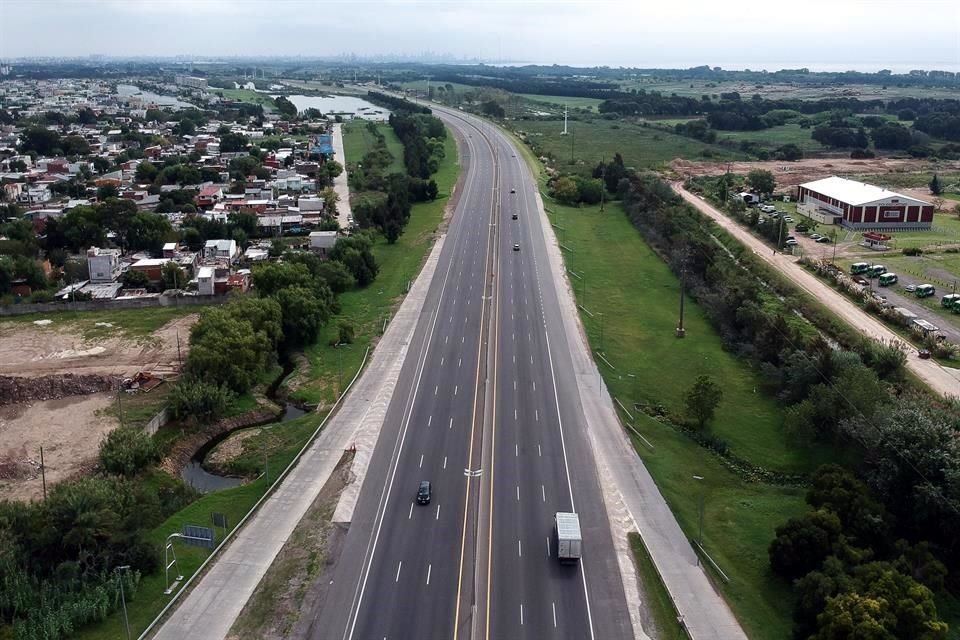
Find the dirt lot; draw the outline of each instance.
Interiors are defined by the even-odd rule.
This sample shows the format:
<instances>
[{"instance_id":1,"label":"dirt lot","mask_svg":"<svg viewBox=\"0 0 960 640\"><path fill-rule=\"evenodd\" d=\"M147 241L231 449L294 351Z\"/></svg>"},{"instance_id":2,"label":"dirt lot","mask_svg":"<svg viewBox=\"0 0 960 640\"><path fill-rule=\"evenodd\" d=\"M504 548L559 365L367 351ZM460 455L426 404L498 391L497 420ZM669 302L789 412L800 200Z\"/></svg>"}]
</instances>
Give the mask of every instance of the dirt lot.
<instances>
[{"instance_id":1,"label":"dirt lot","mask_svg":"<svg viewBox=\"0 0 960 640\"><path fill-rule=\"evenodd\" d=\"M102 414L102 410L114 402L115 394L109 392L44 401L31 405L11 405L0 407L0 485L0 499L23 500L42 498L42 485L39 448L43 447L46 481L48 490L59 481L81 472L94 464L99 443L103 436L119 425L114 418Z\"/></svg>"},{"instance_id":2,"label":"dirt lot","mask_svg":"<svg viewBox=\"0 0 960 640\"><path fill-rule=\"evenodd\" d=\"M0 352L3 356L0 366L0 375L34 376L68 372L87 374L91 373L124 377L131 376L140 370L153 370L159 375L173 371L177 363L177 333L179 329L182 347L185 355L189 330L197 316L192 315L172 320L145 340L125 337L113 337L86 339L69 324L59 323L53 315L50 324L24 323L0 323Z\"/></svg>"},{"instance_id":3,"label":"dirt lot","mask_svg":"<svg viewBox=\"0 0 960 640\"><path fill-rule=\"evenodd\" d=\"M927 160L882 158L857 160L846 158L828 158L826 159L807 159L791 162L778 161L736 162L700 162L676 159L671 165L672 169L682 177L706 175L718 175L728 172L745 174L754 169L763 169L772 172L776 178L778 189L797 185L806 182L835 175L901 173L923 173L931 175L935 171L942 173L960 168L960 161L940 161L935 170Z\"/></svg>"},{"instance_id":4,"label":"dirt lot","mask_svg":"<svg viewBox=\"0 0 960 640\"><path fill-rule=\"evenodd\" d=\"M8 403L0 407L0 499L30 500L42 497L42 484L39 467L39 447L43 446L48 491L56 482L88 470L95 462L99 444L104 435L118 426L118 422L103 411L115 401L115 392L102 392L43 400L17 397L18 403ZM124 378L145 370L164 376L177 370L177 332L179 328L182 352L186 355L189 329L197 316L192 315L174 319L146 338L117 337L85 338L75 326L52 317L50 324L7 322L0 324L0 374L33 378L66 374L97 374Z\"/></svg>"}]
</instances>

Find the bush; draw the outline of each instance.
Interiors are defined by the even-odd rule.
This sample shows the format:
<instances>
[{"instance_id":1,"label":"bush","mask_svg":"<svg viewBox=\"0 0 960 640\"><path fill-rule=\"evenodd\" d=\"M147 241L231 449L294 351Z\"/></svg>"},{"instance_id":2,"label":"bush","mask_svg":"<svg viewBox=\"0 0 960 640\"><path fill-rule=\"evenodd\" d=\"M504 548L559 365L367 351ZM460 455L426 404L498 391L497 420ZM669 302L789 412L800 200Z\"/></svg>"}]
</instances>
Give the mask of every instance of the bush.
<instances>
[{"instance_id":1,"label":"bush","mask_svg":"<svg viewBox=\"0 0 960 640\"><path fill-rule=\"evenodd\" d=\"M874 158L875 156L874 152L868 149L854 149L849 156L853 159L867 159Z\"/></svg>"},{"instance_id":2,"label":"bush","mask_svg":"<svg viewBox=\"0 0 960 640\"><path fill-rule=\"evenodd\" d=\"M178 419L194 418L199 422L208 422L222 415L233 397L232 392L224 385L217 385L189 378L185 378L177 382L171 389L168 400L169 404L169 409L173 418Z\"/></svg>"},{"instance_id":3,"label":"bush","mask_svg":"<svg viewBox=\"0 0 960 640\"><path fill-rule=\"evenodd\" d=\"M921 248L917 247L910 247L902 250L903 255L908 256L917 256L922 255L923 252Z\"/></svg>"},{"instance_id":4,"label":"bush","mask_svg":"<svg viewBox=\"0 0 960 640\"><path fill-rule=\"evenodd\" d=\"M158 452L151 438L138 428L122 427L109 433L100 444L99 451L100 463L104 470L111 473L129 477L134 475L151 463L159 459Z\"/></svg>"}]
</instances>

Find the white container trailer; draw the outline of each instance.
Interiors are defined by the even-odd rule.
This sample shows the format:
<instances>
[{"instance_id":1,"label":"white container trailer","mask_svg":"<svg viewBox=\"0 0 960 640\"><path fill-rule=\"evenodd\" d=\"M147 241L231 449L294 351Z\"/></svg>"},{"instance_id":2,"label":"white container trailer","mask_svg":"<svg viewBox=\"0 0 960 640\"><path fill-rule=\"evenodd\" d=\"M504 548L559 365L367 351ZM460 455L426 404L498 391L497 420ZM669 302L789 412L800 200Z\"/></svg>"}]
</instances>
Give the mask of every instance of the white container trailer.
<instances>
[{"instance_id":1,"label":"white container trailer","mask_svg":"<svg viewBox=\"0 0 960 640\"><path fill-rule=\"evenodd\" d=\"M577 563L581 556L582 539L579 518L576 513L558 512L555 515L555 527L554 532L557 543L557 557L561 563Z\"/></svg>"}]
</instances>

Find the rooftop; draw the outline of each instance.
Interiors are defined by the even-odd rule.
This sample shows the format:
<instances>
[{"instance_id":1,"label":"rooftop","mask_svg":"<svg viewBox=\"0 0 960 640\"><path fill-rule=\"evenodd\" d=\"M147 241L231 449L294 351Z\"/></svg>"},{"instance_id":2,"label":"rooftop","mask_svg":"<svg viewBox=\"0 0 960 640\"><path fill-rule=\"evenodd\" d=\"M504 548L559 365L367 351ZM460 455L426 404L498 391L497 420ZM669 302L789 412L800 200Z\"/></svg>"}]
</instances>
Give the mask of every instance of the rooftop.
<instances>
[{"instance_id":1,"label":"rooftop","mask_svg":"<svg viewBox=\"0 0 960 640\"><path fill-rule=\"evenodd\" d=\"M800 186L851 205L862 205L891 198L896 198L915 205L928 205L928 202L907 196L879 187L853 180L833 176L828 178L802 184Z\"/></svg>"}]
</instances>

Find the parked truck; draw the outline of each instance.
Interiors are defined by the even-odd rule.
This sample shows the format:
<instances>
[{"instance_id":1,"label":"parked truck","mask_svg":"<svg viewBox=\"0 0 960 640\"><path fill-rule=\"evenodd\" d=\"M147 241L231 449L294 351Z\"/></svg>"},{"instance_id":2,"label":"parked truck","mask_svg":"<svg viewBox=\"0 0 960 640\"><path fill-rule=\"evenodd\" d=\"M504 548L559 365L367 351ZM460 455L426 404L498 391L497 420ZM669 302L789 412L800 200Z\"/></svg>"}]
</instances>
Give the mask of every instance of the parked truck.
<instances>
[{"instance_id":1,"label":"parked truck","mask_svg":"<svg viewBox=\"0 0 960 640\"><path fill-rule=\"evenodd\" d=\"M555 517L554 537L556 541L557 557L561 563L577 563L581 556L582 539L578 514L566 512L556 512Z\"/></svg>"}]
</instances>

